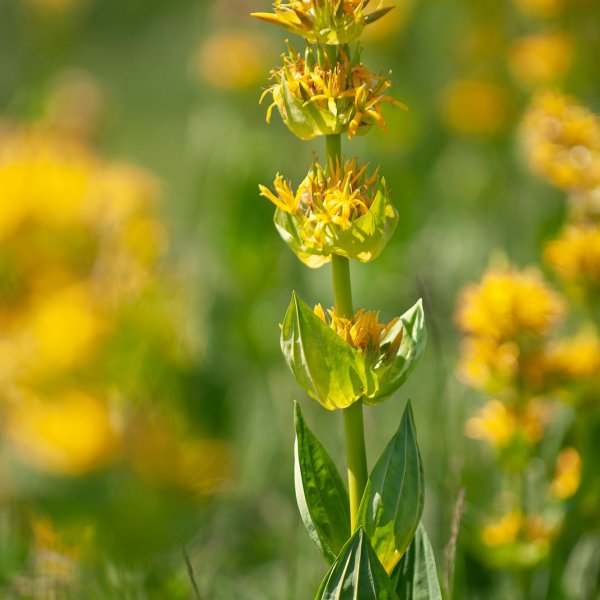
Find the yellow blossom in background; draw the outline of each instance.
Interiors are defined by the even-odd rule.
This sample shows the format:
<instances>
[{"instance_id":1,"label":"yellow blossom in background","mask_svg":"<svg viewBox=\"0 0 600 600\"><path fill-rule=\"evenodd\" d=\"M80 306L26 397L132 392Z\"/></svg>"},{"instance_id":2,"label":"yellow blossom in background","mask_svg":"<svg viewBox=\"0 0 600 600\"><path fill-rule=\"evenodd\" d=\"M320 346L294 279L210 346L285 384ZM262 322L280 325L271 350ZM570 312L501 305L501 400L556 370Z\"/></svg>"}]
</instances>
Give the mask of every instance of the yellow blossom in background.
<instances>
[{"instance_id":1,"label":"yellow blossom in background","mask_svg":"<svg viewBox=\"0 0 600 600\"><path fill-rule=\"evenodd\" d=\"M98 340L104 327L102 318L97 309L90 289L82 285L74 285L54 292L49 298L41 298L31 317L32 347L32 359L35 368L40 362L50 368L68 368L86 359L88 354Z\"/></svg>"},{"instance_id":2,"label":"yellow blossom in background","mask_svg":"<svg viewBox=\"0 0 600 600\"><path fill-rule=\"evenodd\" d=\"M544 361L544 367L547 375L570 379L575 382L600 376L600 339L593 329L585 329L573 338L556 340L549 345L545 352Z\"/></svg>"},{"instance_id":3,"label":"yellow blossom in background","mask_svg":"<svg viewBox=\"0 0 600 600\"><path fill-rule=\"evenodd\" d=\"M382 19L377 20L362 32L361 40L367 40L369 43L387 39L395 35L401 35L409 18L413 5L413 0L395 0L393 9Z\"/></svg>"},{"instance_id":4,"label":"yellow blossom in background","mask_svg":"<svg viewBox=\"0 0 600 600\"><path fill-rule=\"evenodd\" d=\"M493 339L485 338L467 337L462 341L458 372L463 381L479 389L488 389L492 391L497 388L501 388L511 383L518 371L519 365L518 361L520 352L518 344L510 341L500 343Z\"/></svg>"},{"instance_id":5,"label":"yellow blossom in background","mask_svg":"<svg viewBox=\"0 0 600 600\"><path fill-rule=\"evenodd\" d=\"M600 287L600 225L584 222L569 225L563 230L559 238L548 243L544 251L544 257L549 266L556 272L558 276L566 282L585 286Z\"/></svg>"},{"instance_id":6,"label":"yellow blossom in background","mask_svg":"<svg viewBox=\"0 0 600 600\"><path fill-rule=\"evenodd\" d=\"M526 15L543 18L555 16L563 10L568 1L569 0L514 0L515 5Z\"/></svg>"},{"instance_id":7,"label":"yellow blossom in background","mask_svg":"<svg viewBox=\"0 0 600 600\"><path fill-rule=\"evenodd\" d=\"M532 87L546 86L555 83L566 74L573 60L574 52L573 43L569 37L559 32L529 35L514 42L509 50L508 61L509 67L513 75L520 83Z\"/></svg>"},{"instance_id":8,"label":"yellow blossom in background","mask_svg":"<svg viewBox=\"0 0 600 600\"><path fill-rule=\"evenodd\" d=\"M468 286L461 291L456 317L459 327L469 335L492 338L497 340L511 338L523 334L545 335L562 315L564 308L562 299L544 282L539 271L533 268L520 271L514 267L490 268L484 275L481 283Z\"/></svg>"},{"instance_id":9,"label":"yellow blossom in background","mask_svg":"<svg viewBox=\"0 0 600 600\"><path fill-rule=\"evenodd\" d=\"M480 135L492 134L502 129L507 120L509 109L509 97L504 89L492 81L480 79L464 79L455 82L445 89L442 96L442 115L447 125L452 129L462 133Z\"/></svg>"},{"instance_id":10,"label":"yellow blossom in background","mask_svg":"<svg viewBox=\"0 0 600 600\"><path fill-rule=\"evenodd\" d=\"M570 191L588 191L600 187L600 119L593 113L569 97L554 93L542 93L535 97L523 120L522 130L525 152L531 169L538 175L558 187Z\"/></svg>"},{"instance_id":11,"label":"yellow blossom in background","mask_svg":"<svg viewBox=\"0 0 600 600\"><path fill-rule=\"evenodd\" d=\"M197 50L194 60L197 72L201 79L216 87L232 90L244 89L254 86L262 79L265 63L264 39L245 31L232 32L228 30L214 33L205 39Z\"/></svg>"},{"instance_id":12,"label":"yellow blossom in background","mask_svg":"<svg viewBox=\"0 0 600 600\"><path fill-rule=\"evenodd\" d=\"M565 448L558 456L556 464L556 472L551 487L552 494L557 498L563 500L572 496L578 489L581 479L582 464L580 455L575 448Z\"/></svg>"},{"instance_id":13,"label":"yellow blossom in background","mask_svg":"<svg viewBox=\"0 0 600 600\"><path fill-rule=\"evenodd\" d=\"M518 411L497 400L490 400L472 417L466 422L465 431L469 437L483 441L499 449L505 447L517 436L532 444L536 443L542 438L545 427L549 420L549 407L544 401L529 402L522 410Z\"/></svg>"},{"instance_id":14,"label":"yellow blossom in background","mask_svg":"<svg viewBox=\"0 0 600 600\"><path fill-rule=\"evenodd\" d=\"M102 467L115 458L119 448L119 436L107 406L104 402L84 391L68 390L57 396L43 398L29 394L21 394L10 402L6 408L2 424L3 433L10 442L19 459L37 469L59 475L75 476L84 474Z\"/></svg>"},{"instance_id":15,"label":"yellow blossom in background","mask_svg":"<svg viewBox=\"0 0 600 600\"><path fill-rule=\"evenodd\" d=\"M515 415L504 404L497 400L492 400L487 402L483 408L474 416L468 420L465 427L465 431L468 436L474 439L484 441L496 447L504 447L511 441L517 430L517 420Z\"/></svg>"},{"instance_id":16,"label":"yellow blossom in background","mask_svg":"<svg viewBox=\"0 0 600 600\"><path fill-rule=\"evenodd\" d=\"M514 542L517 538L523 523L523 516L520 511L515 510L506 514L496 521L489 523L482 529L481 536L484 543L488 546L494 547L508 544Z\"/></svg>"}]
</instances>

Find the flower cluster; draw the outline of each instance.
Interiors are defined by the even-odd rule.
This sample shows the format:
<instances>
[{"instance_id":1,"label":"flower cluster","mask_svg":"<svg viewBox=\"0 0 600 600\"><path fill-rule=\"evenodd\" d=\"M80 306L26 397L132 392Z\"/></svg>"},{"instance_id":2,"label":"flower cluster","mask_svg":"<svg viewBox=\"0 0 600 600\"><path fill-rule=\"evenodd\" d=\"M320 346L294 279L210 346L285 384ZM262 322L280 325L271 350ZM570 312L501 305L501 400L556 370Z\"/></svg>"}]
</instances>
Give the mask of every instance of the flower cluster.
<instances>
[{"instance_id":1,"label":"flower cluster","mask_svg":"<svg viewBox=\"0 0 600 600\"><path fill-rule=\"evenodd\" d=\"M336 45L349 43L359 37L365 26L376 21L390 11L392 7L381 8L381 2L378 8L370 12L365 12L371 0L275 0L273 7L273 13L252 13L252 15L264 21L281 26L291 32L302 36L312 43Z\"/></svg>"},{"instance_id":2,"label":"flower cluster","mask_svg":"<svg viewBox=\"0 0 600 600\"><path fill-rule=\"evenodd\" d=\"M331 259L331 253L367 262L377 257L393 233L398 220L398 213L389 201L385 181L377 176L377 171L367 177L367 165L358 166L355 158L344 163L330 161L329 167L325 170L317 161L295 192L290 183L277 174L272 191L261 185L260 190L262 195L273 202L276 206L275 223L283 239L304 263L311 267L318 267Z\"/></svg>"},{"instance_id":3,"label":"flower cluster","mask_svg":"<svg viewBox=\"0 0 600 600\"><path fill-rule=\"evenodd\" d=\"M523 122L523 134L526 153L530 166L534 172L559 188L572 192L588 192L600 187L600 119L586 108L578 104L571 98L554 93L543 93L535 98Z\"/></svg>"},{"instance_id":4,"label":"flower cluster","mask_svg":"<svg viewBox=\"0 0 600 600\"><path fill-rule=\"evenodd\" d=\"M0 207L0 390L3 440L10 449L15 463L1 468L18 468L23 464L37 472L75 478L124 462L136 468L131 441L139 423L124 401L130 395L142 398L148 395L148 384L136 375L148 352L173 372L193 359L192 344L182 339L179 349L166 341L176 337L176 306L171 298L175 283L160 267L169 242L159 209L159 186L151 175L131 165L106 161L94 153L85 139L38 124L7 127L0 135L0 186L3 195ZM188 476L163 480L184 489L209 491L214 483L204 481L196 465L189 465ZM163 418L162 435L171 439L170 464L181 462L173 424ZM144 335L145 352L140 351L140 330Z\"/></svg>"},{"instance_id":5,"label":"flower cluster","mask_svg":"<svg viewBox=\"0 0 600 600\"><path fill-rule=\"evenodd\" d=\"M267 121L270 121L272 109L276 106L284 122L293 133L302 139L308 140L320 135L332 135L347 132L348 139L364 134L375 124L385 130L386 125L382 115L381 105L385 102L407 109L403 104L383 93L392 83L383 76L374 75L361 63L359 49L352 58L350 50L345 44L335 54L320 46L307 46L304 56L288 43L288 54L282 55L284 63L282 67L271 72L271 76L276 82L263 92L261 100L269 93L274 99L267 111Z\"/></svg>"}]
</instances>

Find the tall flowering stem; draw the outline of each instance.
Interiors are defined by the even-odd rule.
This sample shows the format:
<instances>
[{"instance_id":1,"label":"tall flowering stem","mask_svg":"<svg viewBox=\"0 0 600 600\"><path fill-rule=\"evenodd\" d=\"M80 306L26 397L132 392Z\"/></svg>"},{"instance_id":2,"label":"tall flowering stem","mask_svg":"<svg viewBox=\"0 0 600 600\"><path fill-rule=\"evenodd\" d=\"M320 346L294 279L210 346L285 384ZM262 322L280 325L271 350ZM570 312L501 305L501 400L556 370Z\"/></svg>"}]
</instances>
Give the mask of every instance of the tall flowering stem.
<instances>
[{"instance_id":1,"label":"tall flowering stem","mask_svg":"<svg viewBox=\"0 0 600 600\"><path fill-rule=\"evenodd\" d=\"M274 99L267 111L267 121L275 107L291 132L304 141L324 135L327 148L324 167L316 160L297 190L278 173L272 190L261 184L260 193L275 205L274 223L282 238L302 262L313 269L331 261L335 305L327 311L318 303L313 310L294 293L281 327L281 346L285 359L301 387L327 410L342 410L344 422L348 477L347 489L327 451L305 423L298 403L295 412L295 484L298 507L309 534L331 567L317 593L316 600L351 596L365 600L399 600L410 587L418 597L442 600L431 547L420 520L424 498L423 474L411 406L406 405L399 428L370 473L367 467L362 405L373 406L389 398L406 380L422 352L426 335L421 301L388 323L379 323L379 312L354 309L350 272L350 259L371 262L383 251L398 222L398 214L391 202L384 178L355 158L343 159L341 148L341 133L349 138L367 133L374 124L386 130L381 104L405 106L383 93L391 84L384 76L371 73L360 60L360 48L349 45L367 25L390 9L380 6L367 15L362 12L368 3L361 0L274 0L274 14L259 13L254 16L304 36L308 43L303 57L290 43L283 67L270 72L274 83L263 93Z\"/></svg>"},{"instance_id":2,"label":"tall flowering stem","mask_svg":"<svg viewBox=\"0 0 600 600\"><path fill-rule=\"evenodd\" d=\"M353 530L356 525L358 510L368 478L368 473L364 433L362 402L357 402L343 410L346 445L351 526ZM351 319L354 313L351 284L349 258L333 254L332 259L332 271L335 306L337 311L343 318ZM341 163L341 134L326 136L327 165Z\"/></svg>"}]
</instances>

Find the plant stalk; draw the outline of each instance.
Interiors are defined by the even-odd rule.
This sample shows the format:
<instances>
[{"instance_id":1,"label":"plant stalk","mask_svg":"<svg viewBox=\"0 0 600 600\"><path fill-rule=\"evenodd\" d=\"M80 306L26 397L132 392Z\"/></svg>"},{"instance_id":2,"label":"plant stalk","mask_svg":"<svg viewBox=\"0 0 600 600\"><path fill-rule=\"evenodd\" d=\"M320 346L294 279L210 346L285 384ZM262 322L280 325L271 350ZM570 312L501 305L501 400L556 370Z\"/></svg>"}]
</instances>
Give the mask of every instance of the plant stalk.
<instances>
[{"instance_id":1,"label":"plant stalk","mask_svg":"<svg viewBox=\"0 0 600 600\"><path fill-rule=\"evenodd\" d=\"M352 531L355 530L358 510L368 478L362 407L362 402L358 401L349 407L343 410L346 444L351 524ZM349 258L332 254L332 271L335 305L339 314L346 318L352 318L354 314L350 274ZM327 170L329 171L331 163L335 164L336 160L341 161L341 135L326 136L327 162Z\"/></svg>"}]
</instances>

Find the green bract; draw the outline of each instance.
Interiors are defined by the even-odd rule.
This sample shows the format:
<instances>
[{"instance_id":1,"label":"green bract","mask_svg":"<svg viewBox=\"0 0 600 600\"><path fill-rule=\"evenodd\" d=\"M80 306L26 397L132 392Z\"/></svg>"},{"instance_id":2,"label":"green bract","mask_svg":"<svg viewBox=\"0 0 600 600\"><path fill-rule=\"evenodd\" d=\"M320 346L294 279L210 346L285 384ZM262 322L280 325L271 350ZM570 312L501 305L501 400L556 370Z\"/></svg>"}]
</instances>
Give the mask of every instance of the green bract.
<instances>
[{"instance_id":1,"label":"green bract","mask_svg":"<svg viewBox=\"0 0 600 600\"><path fill-rule=\"evenodd\" d=\"M379 188L368 211L344 228L333 223L328 224L322 229L319 239L310 233L310 224L303 213L291 214L277 208L274 217L274 223L282 238L304 264L313 268L317 268L330 261L332 253L364 262L370 262L379 256L394 232L398 222L398 213L389 200L384 178L379 181Z\"/></svg>"},{"instance_id":2,"label":"green bract","mask_svg":"<svg viewBox=\"0 0 600 600\"><path fill-rule=\"evenodd\" d=\"M401 317L379 341L373 351L362 351L352 346L318 316L294 293L283 322L281 336L281 347L287 362L298 382L310 395L329 410L345 408L360 400L368 404L376 404L384 400L403 384L423 350L426 335L421 300Z\"/></svg>"}]
</instances>

